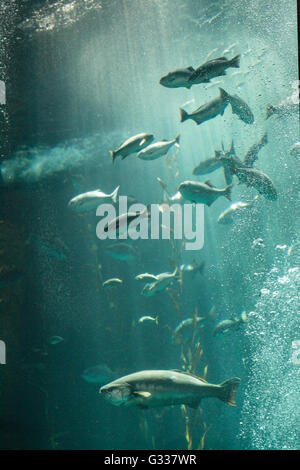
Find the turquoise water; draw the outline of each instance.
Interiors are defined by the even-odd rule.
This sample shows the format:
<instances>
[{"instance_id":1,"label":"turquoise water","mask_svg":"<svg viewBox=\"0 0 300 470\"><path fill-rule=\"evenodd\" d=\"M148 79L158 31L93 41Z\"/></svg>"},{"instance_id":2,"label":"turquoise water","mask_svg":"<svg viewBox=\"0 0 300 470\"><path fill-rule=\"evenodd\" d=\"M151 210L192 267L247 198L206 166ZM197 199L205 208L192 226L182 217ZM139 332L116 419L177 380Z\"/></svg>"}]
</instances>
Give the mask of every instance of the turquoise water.
<instances>
[{"instance_id":1,"label":"turquoise water","mask_svg":"<svg viewBox=\"0 0 300 470\"><path fill-rule=\"evenodd\" d=\"M275 115L266 120L267 104L277 105L298 91L297 1L112 0L67 2L8 2L2 29L2 80L6 83L7 105L2 105L1 192L4 202L1 208L0 339L6 342L7 364L0 364L2 448L17 449L285 449L299 449L299 364L296 352L299 347L299 159L289 151L299 139L299 110L295 109L279 118ZM255 205L227 226L217 222L219 216L231 203L222 197L204 210L204 247L196 252L182 249L182 241L158 240L128 241L132 258L127 262L110 257L107 248L113 241L99 241L96 236L96 211L81 215L71 213L66 204L78 194L99 188L109 195L120 184L120 195L130 195L143 204L162 203L164 193L156 177L165 181L171 195L185 179L202 182L208 179L218 188L226 187L222 168L206 176L192 175L193 167L223 148L228 151L233 140L237 156L242 160L249 148L267 132L268 143L261 149L255 166L270 177L279 196L274 202L260 195ZM201 411L171 407L144 410L134 407L116 407L99 396L99 387L115 378L145 369L186 369L192 364L189 352L174 341L172 332L182 321L196 313L205 319L197 337L202 355L192 371L215 385L233 377L241 377L234 408L214 399L201 402ZM174 69L198 65L223 55L230 58L241 54L240 68L229 68L226 75L192 87L172 89L159 85L160 77ZM112 165L109 153L126 139L142 132L154 134L156 140L171 140L180 132L180 149L173 147L166 157L147 162L131 156ZM189 112L218 96L218 86L248 103L255 117L254 124L246 124L227 106L225 113L198 126L191 120L180 124L179 107ZM206 262L202 273L182 272L182 284L175 282L168 289L150 298L140 295L144 284L134 279L137 274L172 272L176 266ZM213 336L215 325L246 310L249 322L225 335ZM258 190L239 183L235 175L231 201L251 202ZM104 288L102 282L117 277L124 283ZM159 322L137 323L141 316L158 316ZM214 318L207 316L214 306Z\"/></svg>"}]
</instances>

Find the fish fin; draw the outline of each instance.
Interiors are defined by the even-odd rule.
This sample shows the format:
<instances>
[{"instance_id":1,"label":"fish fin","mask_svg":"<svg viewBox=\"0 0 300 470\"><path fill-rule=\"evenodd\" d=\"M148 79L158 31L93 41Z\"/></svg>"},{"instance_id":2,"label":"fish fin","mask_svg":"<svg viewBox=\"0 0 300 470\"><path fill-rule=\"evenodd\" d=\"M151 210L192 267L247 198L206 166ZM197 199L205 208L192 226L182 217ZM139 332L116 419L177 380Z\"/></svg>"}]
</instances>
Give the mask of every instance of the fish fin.
<instances>
[{"instance_id":1,"label":"fish fin","mask_svg":"<svg viewBox=\"0 0 300 470\"><path fill-rule=\"evenodd\" d=\"M190 90L192 86L193 85L188 85L184 88L186 88Z\"/></svg>"},{"instance_id":2,"label":"fish fin","mask_svg":"<svg viewBox=\"0 0 300 470\"><path fill-rule=\"evenodd\" d=\"M225 101L229 101L230 100L230 96L223 88L219 87L220 97L221 99ZM221 114L221 116L224 112L224 109Z\"/></svg>"},{"instance_id":3,"label":"fish fin","mask_svg":"<svg viewBox=\"0 0 300 470\"><path fill-rule=\"evenodd\" d=\"M229 61L230 63L230 67L237 68L241 67L240 66L240 56L241 58L240 54L238 54Z\"/></svg>"},{"instance_id":4,"label":"fish fin","mask_svg":"<svg viewBox=\"0 0 300 470\"><path fill-rule=\"evenodd\" d=\"M221 154L221 151L219 151L215 150L215 153L214 158L216 159L220 158Z\"/></svg>"},{"instance_id":5,"label":"fish fin","mask_svg":"<svg viewBox=\"0 0 300 470\"><path fill-rule=\"evenodd\" d=\"M126 155L122 155L121 157L121 161L122 160L126 158Z\"/></svg>"},{"instance_id":6,"label":"fish fin","mask_svg":"<svg viewBox=\"0 0 300 470\"><path fill-rule=\"evenodd\" d=\"M136 391L132 393L135 395L136 395L140 396L144 398L149 398L151 397L151 393L150 392L142 391Z\"/></svg>"},{"instance_id":7,"label":"fish fin","mask_svg":"<svg viewBox=\"0 0 300 470\"><path fill-rule=\"evenodd\" d=\"M207 180L203 183L212 188L216 187L209 181L211 180Z\"/></svg>"},{"instance_id":8,"label":"fish fin","mask_svg":"<svg viewBox=\"0 0 300 470\"><path fill-rule=\"evenodd\" d=\"M227 380L219 385L220 389L220 393L218 398L227 404L231 406L235 406L236 405L235 398L237 388L241 381L239 378L234 378Z\"/></svg>"},{"instance_id":9,"label":"fish fin","mask_svg":"<svg viewBox=\"0 0 300 470\"><path fill-rule=\"evenodd\" d=\"M120 186L118 186L113 192L111 195L111 199L112 199L114 203L116 203L118 198L118 194Z\"/></svg>"},{"instance_id":10,"label":"fish fin","mask_svg":"<svg viewBox=\"0 0 300 470\"><path fill-rule=\"evenodd\" d=\"M232 183L226 187L224 191L224 195L227 199L231 201L231 193L233 185L233 183Z\"/></svg>"},{"instance_id":11,"label":"fish fin","mask_svg":"<svg viewBox=\"0 0 300 470\"><path fill-rule=\"evenodd\" d=\"M175 138L175 145L179 147L180 145L180 134L178 134Z\"/></svg>"},{"instance_id":12,"label":"fish fin","mask_svg":"<svg viewBox=\"0 0 300 470\"><path fill-rule=\"evenodd\" d=\"M144 145L146 143L146 139L145 138L143 139L142 140L139 145L140 146Z\"/></svg>"},{"instance_id":13,"label":"fish fin","mask_svg":"<svg viewBox=\"0 0 300 470\"><path fill-rule=\"evenodd\" d=\"M110 151L110 155L112 160L113 165L116 157L116 152L114 151Z\"/></svg>"},{"instance_id":14,"label":"fish fin","mask_svg":"<svg viewBox=\"0 0 300 470\"><path fill-rule=\"evenodd\" d=\"M196 71L195 70L192 66L188 66L190 67L187 67L187 71L188 70L192 72Z\"/></svg>"},{"instance_id":15,"label":"fish fin","mask_svg":"<svg viewBox=\"0 0 300 470\"><path fill-rule=\"evenodd\" d=\"M233 139L231 142L231 147L229 151L230 155L236 155L234 143Z\"/></svg>"},{"instance_id":16,"label":"fish fin","mask_svg":"<svg viewBox=\"0 0 300 470\"><path fill-rule=\"evenodd\" d=\"M182 122L186 121L189 117L189 114L183 109L181 108L179 109L180 113L180 122Z\"/></svg>"},{"instance_id":17,"label":"fish fin","mask_svg":"<svg viewBox=\"0 0 300 470\"><path fill-rule=\"evenodd\" d=\"M206 204L209 208L213 203L214 201L209 201L211 202L206 202Z\"/></svg>"},{"instance_id":18,"label":"fish fin","mask_svg":"<svg viewBox=\"0 0 300 470\"><path fill-rule=\"evenodd\" d=\"M243 323L247 323L248 321L247 315L246 311L243 311L241 315L241 320Z\"/></svg>"}]
</instances>

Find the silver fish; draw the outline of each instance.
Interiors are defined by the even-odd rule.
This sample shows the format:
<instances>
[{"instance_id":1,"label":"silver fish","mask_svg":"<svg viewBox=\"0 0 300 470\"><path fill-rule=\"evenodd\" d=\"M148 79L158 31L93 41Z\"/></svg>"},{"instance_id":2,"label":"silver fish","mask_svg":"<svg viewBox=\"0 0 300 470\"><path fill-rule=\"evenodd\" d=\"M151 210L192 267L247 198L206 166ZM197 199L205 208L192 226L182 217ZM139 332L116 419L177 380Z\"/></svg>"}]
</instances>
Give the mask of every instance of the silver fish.
<instances>
[{"instance_id":1,"label":"silver fish","mask_svg":"<svg viewBox=\"0 0 300 470\"><path fill-rule=\"evenodd\" d=\"M233 317L229 319L222 321L218 324L214 330L213 335L214 336L218 336L216 335L227 333L238 328L240 325L247 322L247 315L245 311L241 313L240 317Z\"/></svg>"},{"instance_id":2,"label":"silver fish","mask_svg":"<svg viewBox=\"0 0 300 470\"><path fill-rule=\"evenodd\" d=\"M217 398L231 406L236 405L235 400L236 390L240 382L240 378L234 378L227 380L219 385L210 384L203 379L182 371L176 370L145 370L122 377L100 388L99 393L108 401L117 406L137 406L143 409L165 406L184 404L193 408L197 408L203 398Z\"/></svg>"},{"instance_id":3,"label":"silver fish","mask_svg":"<svg viewBox=\"0 0 300 470\"><path fill-rule=\"evenodd\" d=\"M120 186L119 186L110 194L106 194L99 189L80 194L71 199L68 204L69 209L77 213L82 213L91 211L97 208L100 204L104 203L108 203L110 200L113 204L117 202L118 194Z\"/></svg>"},{"instance_id":4,"label":"silver fish","mask_svg":"<svg viewBox=\"0 0 300 470\"><path fill-rule=\"evenodd\" d=\"M112 278L110 279L109 279L103 282L102 286L105 287L109 287L120 284L123 284L123 280L122 280L118 278Z\"/></svg>"},{"instance_id":5,"label":"silver fish","mask_svg":"<svg viewBox=\"0 0 300 470\"><path fill-rule=\"evenodd\" d=\"M248 203L242 202L236 202L230 205L226 210L222 212L218 218L217 222L223 224L229 224L233 223L234 219L239 216L247 209L252 208L254 204L257 200L260 197L257 195L253 200Z\"/></svg>"},{"instance_id":6,"label":"silver fish","mask_svg":"<svg viewBox=\"0 0 300 470\"><path fill-rule=\"evenodd\" d=\"M158 316L154 317L150 316L146 315L148 316L143 316L139 318L138 323L138 324L149 323L155 323L158 327Z\"/></svg>"},{"instance_id":7,"label":"silver fish","mask_svg":"<svg viewBox=\"0 0 300 470\"><path fill-rule=\"evenodd\" d=\"M171 284L176 280L178 279L178 268L176 268L173 273L162 273L156 276L157 280L151 283L147 283L144 287L141 293L144 296L148 297L153 296L160 292L164 290Z\"/></svg>"},{"instance_id":8,"label":"silver fish","mask_svg":"<svg viewBox=\"0 0 300 470\"><path fill-rule=\"evenodd\" d=\"M146 208L142 211L138 212L130 212L124 213L118 216L110 222L103 228L104 232L110 234L110 233L114 233L117 235L128 231L130 223L132 222L140 217L143 218L148 218L149 216L148 208Z\"/></svg>"},{"instance_id":9,"label":"silver fish","mask_svg":"<svg viewBox=\"0 0 300 470\"><path fill-rule=\"evenodd\" d=\"M226 75L226 69L232 67L239 68L240 64L240 54L231 59L227 59L226 57L222 57L210 60L198 67L191 75L188 80L191 84L205 83L209 82L211 79L216 77Z\"/></svg>"},{"instance_id":10,"label":"silver fish","mask_svg":"<svg viewBox=\"0 0 300 470\"><path fill-rule=\"evenodd\" d=\"M126 158L129 155L138 152L144 148L148 145L154 140L154 136L152 134L142 133L132 137L128 139L116 150L110 152L113 164L117 156L121 156L122 159Z\"/></svg>"},{"instance_id":11,"label":"silver fish","mask_svg":"<svg viewBox=\"0 0 300 470\"><path fill-rule=\"evenodd\" d=\"M185 181L181 183L178 189L184 198L194 203L201 203L205 204L209 206L214 202L221 196L223 196L230 200L231 200L231 196L232 184L231 184L224 189L218 189L213 186L211 182L207 180L206 182L202 183L197 182L193 181Z\"/></svg>"},{"instance_id":12,"label":"silver fish","mask_svg":"<svg viewBox=\"0 0 300 470\"><path fill-rule=\"evenodd\" d=\"M148 146L144 149L139 152L137 156L139 158L143 160L146 160L151 161L159 158L167 154L167 153L171 147L175 146L179 147L180 138L180 134L178 134L173 140L169 141L163 141L154 143Z\"/></svg>"},{"instance_id":13,"label":"silver fish","mask_svg":"<svg viewBox=\"0 0 300 470\"><path fill-rule=\"evenodd\" d=\"M184 122L189 119L191 119L195 121L197 125L198 125L219 115L223 116L224 112L230 101L230 95L226 91L219 87L220 96L201 106L191 113L189 114L184 110L180 107L180 114L181 118L180 122Z\"/></svg>"},{"instance_id":14,"label":"silver fish","mask_svg":"<svg viewBox=\"0 0 300 470\"><path fill-rule=\"evenodd\" d=\"M222 167L222 161L218 158L222 155L220 151L215 151L215 156L214 158L210 158L200 162L195 168L194 168L192 173L195 175L203 175L208 174L213 172L221 167Z\"/></svg>"},{"instance_id":15,"label":"silver fish","mask_svg":"<svg viewBox=\"0 0 300 470\"><path fill-rule=\"evenodd\" d=\"M157 276L154 275L149 273L142 273L144 274L137 275L135 278L135 280L142 281L149 280L154 281L158 280Z\"/></svg>"}]
</instances>

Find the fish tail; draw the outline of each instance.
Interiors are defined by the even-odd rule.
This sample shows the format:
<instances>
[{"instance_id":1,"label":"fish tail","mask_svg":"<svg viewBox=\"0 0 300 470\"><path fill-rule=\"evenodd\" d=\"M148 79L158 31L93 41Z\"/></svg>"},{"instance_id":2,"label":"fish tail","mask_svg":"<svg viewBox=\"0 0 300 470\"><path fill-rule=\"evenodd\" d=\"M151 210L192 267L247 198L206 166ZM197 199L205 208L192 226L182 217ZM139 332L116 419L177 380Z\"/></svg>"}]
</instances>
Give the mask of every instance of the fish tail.
<instances>
[{"instance_id":1,"label":"fish tail","mask_svg":"<svg viewBox=\"0 0 300 470\"><path fill-rule=\"evenodd\" d=\"M159 324L159 318L157 315L155 318L155 322L158 327Z\"/></svg>"},{"instance_id":2,"label":"fish tail","mask_svg":"<svg viewBox=\"0 0 300 470\"><path fill-rule=\"evenodd\" d=\"M184 109L180 108L180 122L182 122L186 121L189 117L189 115Z\"/></svg>"},{"instance_id":3,"label":"fish tail","mask_svg":"<svg viewBox=\"0 0 300 470\"><path fill-rule=\"evenodd\" d=\"M266 145L268 142L268 135L266 131L265 133L261 140L261 145Z\"/></svg>"},{"instance_id":4,"label":"fish tail","mask_svg":"<svg viewBox=\"0 0 300 470\"><path fill-rule=\"evenodd\" d=\"M175 146L176 144L179 148L180 144L179 146L180 142L180 134L178 134L175 138Z\"/></svg>"},{"instance_id":5,"label":"fish tail","mask_svg":"<svg viewBox=\"0 0 300 470\"><path fill-rule=\"evenodd\" d=\"M112 160L113 165L116 157L116 152L114 151L110 151L110 155Z\"/></svg>"},{"instance_id":6,"label":"fish tail","mask_svg":"<svg viewBox=\"0 0 300 470\"><path fill-rule=\"evenodd\" d=\"M247 323L248 321L247 315L246 311L244 311L241 313L241 317L240 318L242 323Z\"/></svg>"},{"instance_id":7,"label":"fish tail","mask_svg":"<svg viewBox=\"0 0 300 470\"><path fill-rule=\"evenodd\" d=\"M230 60L230 67L239 68L240 66L240 57L241 57L239 53L238 55L237 55Z\"/></svg>"},{"instance_id":8,"label":"fish tail","mask_svg":"<svg viewBox=\"0 0 300 470\"><path fill-rule=\"evenodd\" d=\"M220 94L220 98L225 102L230 102L230 98L231 98L230 94L226 92L223 88L219 87Z\"/></svg>"},{"instance_id":9,"label":"fish tail","mask_svg":"<svg viewBox=\"0 0 300 470\"><path fill-rule=\"evenodd\" d=\"M227 186L224 190L224 195L227 199L231 201L231 195L233 184L232 182L231 184Z\"/></svg>"},{"instance_id":10,"label":"fish tail","mask_svg":"<svg viewBox=\"0 0 300 470\"><path fill-rule=\"evenodd\" d=\"M228 380L227 380L219 385L220 389L220 393L218 397L221 400L227 404L231 406L235 406L236 405L235 398L237 388L240 383L241 380L238 378L232 378Z\"/></svg>"},{"instance_id":11,"label":"fish tail","mask_svg":"<svg viewBox=\"0 0 300 470\"><path fill-rule=\"evenodd\" d=\"M273 115L275 111L275 107L273 105L269 104L268 104L266 108L266 119L267 119L272 115Z\"/></svg>"},{"instance_id":12,"label":"fish tail","mask_svg":"<svg viewBox=\"0 0 300 470\"><path fill-rule=\"evenodd\" d=\"M118 194L120 186L118 186L113 192L111 195L111 199L112 199L114 203L116 203L118 198Z\"/></svg>"}]
</instances>

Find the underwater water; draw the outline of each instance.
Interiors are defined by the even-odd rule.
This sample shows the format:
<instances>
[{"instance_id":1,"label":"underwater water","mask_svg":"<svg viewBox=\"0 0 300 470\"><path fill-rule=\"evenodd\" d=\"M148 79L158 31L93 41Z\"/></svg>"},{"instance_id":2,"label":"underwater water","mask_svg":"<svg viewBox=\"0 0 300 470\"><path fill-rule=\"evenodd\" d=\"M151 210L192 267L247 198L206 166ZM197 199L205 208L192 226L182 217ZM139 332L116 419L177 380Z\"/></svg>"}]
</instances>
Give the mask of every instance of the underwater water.
<instances>
[{"instance_id":1,"label":"underwater water","mask_svg":"<svg viewBox=\"0 0 300 470\"><path fill-rule=\"evenodd\" d=\"M299 311L300 248L299 179L299 124L297 2L273 0L98 0L20 1L14 0L1 3L0 78L6 88L6 103L1 103L0 188L2 198L0 224L0 347L5 344L6 361L0 355L0 449L299 449L300 332ZM227 187L225 166L232 143L241 168L232 172L232 202L221 196L204 208L204 244L201 249L187 250L183 239L98 240L95 229L99 221L95 208L86 212L73 211L68 204L73 197L99 188L108 196L120 185L119 194L146 205L167 203L183 181L211 182L218 190ZM115 406L98 393L100 388L114 380L137 371L177 369L198 376L215 385L238 376L235 408L215 398L196 401L197 407L181 406L146 407L155 390L145 390L143 406ZM206 82L173 89L158 83L168 72L200 65L223 56L230 60L240 54L240 64ZM127 139L141 133L154 134L155 142L170 141L180 134L179 146L173 145L166 155L147 162L134 154L113 163L110 154ZM191 119L181 123L179 107L190 113L219 96L219 86L231 96L224 112L198 125ZM260 174L245 184L243 160L251 147L267 136L255 154L254 168ZM136 275L172 273L178 268L170 282L156 293L153 279L136 280ZM224 158L212 173L192 174L198 163L214 157L217 150ZM188 337L178 335L175 331L185 319L191 319ZM222 216L231 203L243 202L248 206ZM237 95L244 103L235 111L232 95ZM150 295L141 294L147 282L150 286ZM262 184L262 171L269 183ZM164 191L157 177L166 184Z\"/></svg>"}]
</instances>

